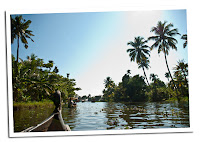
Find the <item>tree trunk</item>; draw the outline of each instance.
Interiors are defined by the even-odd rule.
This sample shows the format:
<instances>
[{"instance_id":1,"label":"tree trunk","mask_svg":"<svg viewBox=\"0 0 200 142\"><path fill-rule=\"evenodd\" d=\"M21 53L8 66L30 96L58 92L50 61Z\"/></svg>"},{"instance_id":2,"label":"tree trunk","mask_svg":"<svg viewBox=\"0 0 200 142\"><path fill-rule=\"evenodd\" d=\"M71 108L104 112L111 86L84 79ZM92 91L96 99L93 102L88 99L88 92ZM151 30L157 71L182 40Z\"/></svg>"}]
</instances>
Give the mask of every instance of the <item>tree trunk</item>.
<instances>
[{"instance_id":1,"label":"tree trunk","mask_svg":"<svg viewBox=\"0 0 200 142\"><path fill-rule=\"evenodd\" d=\"M175 87L175 84L170 71L169 68L166 56L166 53L165 55L165 60L166 64L170 77L171 78L174 85Z\"/></svg>"},{"instance_id":2,"label":"tree trunk","mask_svg":"<svg viewBox=\"0 0 200 142\"><path fill-rule=\"evenodd\" d=\"M166 55L165 48L164 46L164 52L166 65L170 76L171 78L176 91L178 101L180 101L179 95L178 94L176 85L173 79L170 71L169 68Z\"/></svg>"},{"instance_id":3,"label":"tree trunk","mask_svg":"<svg viewBox=\"0 0 200 142\"><path fill-rule=\"evenodd\" d=\"M149 83L145 72L144 67L142 67L144 74L145 77L147 81L148 87L149 85Z\"/></svg>"},{"instance_id":4,"label":"tree trunk","mask_svg":"<svg viewBox=\"0 0 200 142\"><path fill-rule=\"evenodd\" d=\"M19 54L19 37L18 35L17 45L18 43L17 52L17 62L18 64Z\"/></svg>"}]
</instances>

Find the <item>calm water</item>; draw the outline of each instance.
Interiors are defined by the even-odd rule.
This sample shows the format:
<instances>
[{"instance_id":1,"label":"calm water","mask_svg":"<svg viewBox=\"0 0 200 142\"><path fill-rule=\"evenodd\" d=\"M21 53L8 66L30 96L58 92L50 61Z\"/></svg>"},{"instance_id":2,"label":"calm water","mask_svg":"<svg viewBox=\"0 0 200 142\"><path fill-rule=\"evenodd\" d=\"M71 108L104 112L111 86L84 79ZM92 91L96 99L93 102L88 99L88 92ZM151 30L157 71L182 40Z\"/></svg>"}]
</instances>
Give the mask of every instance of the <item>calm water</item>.
<instances>
[{"instance_id":1,"label":"calm water","mask_svg":"<svg viewBox=\"0 0 200 142\"><path fill-rule=\"evenodd\" d=\"M76 108L67 108L67 106L63 106L62 114L65 123L69 125L72 131L98 130L121 129L139 129L160 128L182 128L189 127L189 109L188 104L168 103L119 103L97 102L93 103L89 102L83 102L85 103L78 102ZM46 118L52 113L52 109L47 110L46 108L41 110L14 111L14 117L15 131L21 131L26 128L30 126L35 125L40 122Z\"/></svg>"}]
</instances>

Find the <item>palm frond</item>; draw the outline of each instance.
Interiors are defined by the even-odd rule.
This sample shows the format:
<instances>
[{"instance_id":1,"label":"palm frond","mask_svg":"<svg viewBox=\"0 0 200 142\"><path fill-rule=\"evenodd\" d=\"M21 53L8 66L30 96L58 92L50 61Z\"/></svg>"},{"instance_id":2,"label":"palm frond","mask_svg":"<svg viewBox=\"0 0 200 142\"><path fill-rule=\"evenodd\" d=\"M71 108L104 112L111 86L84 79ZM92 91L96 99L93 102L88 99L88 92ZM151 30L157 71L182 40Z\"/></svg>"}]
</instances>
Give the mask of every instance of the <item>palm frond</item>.
<instances>
[{"instance_id":1,"label":"palm frond","mask_svg":"<svg viewBox=\"0 0 200 142\"><path fill-rule=\"evenodd\" d=\"M171 36L180 35L180 33L179 33L177 28L175 29L173 29L165 33L168 35Z\"/></svg>"},{"instance_id":2,"label":"palm frond","mask_svg":"<svg viewBox=\"0 0 200 142\"><path fill-rule=\"evenodd\" d=\"M22 35L21 38L21 42L25 44L29 44L28 43L24 35Z\"/></svg>"}]
</instances>

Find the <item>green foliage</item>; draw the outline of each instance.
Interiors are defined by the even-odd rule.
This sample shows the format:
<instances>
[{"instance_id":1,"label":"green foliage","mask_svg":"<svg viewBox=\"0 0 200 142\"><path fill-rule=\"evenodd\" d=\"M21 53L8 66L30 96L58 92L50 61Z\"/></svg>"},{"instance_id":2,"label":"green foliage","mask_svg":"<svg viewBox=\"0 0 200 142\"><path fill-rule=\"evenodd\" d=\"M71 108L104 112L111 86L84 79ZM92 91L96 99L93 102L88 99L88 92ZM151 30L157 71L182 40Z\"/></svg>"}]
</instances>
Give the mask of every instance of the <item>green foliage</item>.
<instances>
[{"instance_id":1,"label":"green foliage","mask_svg":"<svg viewBox=\"0 0 200 142\"><path fill-rule=\"evenodd\" d=\"M29 27L31 23L31 20L26 21L22 16L23 15L19 15L19 16L12 17L11 15L10 19L11 17L11 43L13 43L16 38L17 40L17 45L18 43L17 50L17 61L18 63L19 55L19 40L21 39L22 44L24 44L24 46L27 50L28 46L28 40L26 39L30 39L33 43L35 41L30 37L35 35L33 35L31 30L28 30Z\"/></svg>"},{"instance_id":2,"label":"green foliage","mask_svg":"<svg viewBox=\"0 0 200 142\"><path fill-rule=\"evenodd\" d=\"M173 84L174 89L175 87L176 93L178 94L177 88L177 87L174 81L169 68L167 58L168 53L169 55L169 50L172 49L177 50L176 44L179 42L173 36L180 35L177 28L171 29L175 26L171 23L167 24L167 21L161 22L162 21L158 21L157 25L154 27L152 27L151 32L154 32L155 35L148 38L148 40L152 40L154 41L153 45L151 45L150 49L153 50L154 48L158 48L158 53L159 55L161 51L162 52L164 53L165 61L171 81ZM179 99L179 97L177 94L177 96Z\"/></svg>"},{"instance_id":3,"label":"green foliage","mask_svg":"<svg viewBox=\"0 0 200 142\"><path fill-rule=\"evenodd\" d=\"M103 91L103 99L106 101L122 101L135 102L146 101L147 97L145 96L146 84L144 81L143 77L142 77L138 75L132 76L134 77L129 76L129 72L122 77L122 82L121 82L117 85L115 85L113 81L108 76L107 79L103 81L105 81L105 88ZM107 85L107 84L111 84L112 85Z\"/></svg>"},{"instance_id":4,"label":"green foliage","mask_svg":"<svg viewBox=\"0 0 200 142\"><path fill-rule=\"evenodd\" d=\"M183 45L183 48L186 48L187 46L187 34L183 34L185 35L182 35L181 39L185 41Z\"/></svg>"},{"instance_id":5,"label":"green foliage","mask_svg":"<svg viewBox=\"0 0 200 142\"><path fill-rule=\"evenodd\" d=\"M103 91L104 96L103 94L103 100L106 101L113 101L114 93L114 91L116 86L114 82L115 81L111 81L113 80L109 77L108 77L104 80L105 88Z\"/></svg>"},{"instance_id":6,"label":"green foliage","mask_svg":"<svg viewBox=\"0 0 200 142\"><path fill-rule=\"evenodd\" d=\"M173 101L177 100L178 96L180 96L180 100L183 101L187 101L189 96L188 91L188 82L187 78L188 74L187 68L187 64L184 63L184 66L182 62L180 60L174 69L175 70L174 75L174 79L177 84L179 84L178 91L174 90L173 83L170 81L167 85L157 77L159 76L155 74L150 74L150 78L152 81L150 85L148 87L146 84L143 77L138 75L133 76L130 76L130 69L122 78L122 82L119 82L118 86L117 84L116 86L113 80L109 77L108 77L104 80L105 88L103 91L103 97L104 101L109 101L122 102L120 101L129 102L154 101L152 102L160 101L173 100ZM179 72L177 76L177 71Z\"/></svg>"},{"instance_id":7,"label":"green foliage","mask_svg":"<svg viewBox=\"0 0 200 142\"><path fill-rule=\"evenodd\" d=\"M130 77L130 78L126 88L127 88L126 91L127 96L129 96L128 99L129 97L132 102L137 102L146 101L145 90L146 92L146 83L144 82L144 78L138 75L134 75L136 76Z\"/></svg>"},{"instance_id":8,"label":"green foliage","mask_svg":"<svg viewBox=\"0 0 200 142\"><path fill-rule=\"evenodd\" d=\"M128 53L129 51L129 55L131 59L131 61L136 61L137 65L138 63L138 68L142 68L144 73L144 75L148 85L149 85L148 78L147 80L146 74L144 68L148 69L149 67L149 61L148 59L150 55L149 47L146 45L147 41L148 40L146 40L142 37L139 36L134 38L134 42L131 41L127 43L129 44L127 45L131 45L133 48L127 50Z\"/></svg>"},{"instance_id":9,"label":"green foliage","mask_svg":"<svg viewBox=\"0 0 200 142\"><path fill-rule=\"evenodd\" d=\"M55 65L55 69L51 73L49 67L53 67L53 61L49 61L49 63L44 63L43 60L32 54L32 55L27 57L27 60L24 60L20 59L21 61L19 62L15 61L15 58L12 54L12 71L13 79L12 77L13 85L13 101L15 102L19 102L24 101L22 102L35 101L40 101L44 99L49 99L51 94L57 89L58 89L62 92L61 94L64 101L66 101L68 97L72 97L76 95L74 90L80 90L80 88L75 88L76 83L74 79L70 79L58 74L58 69Z\"/></svg>"},{"instance_id":10,"label":"green foliage","mask_svg":"<svg viewBox=\"0 0 200 142\"><path fill-rule=\"evenodd\" d=\"M50 107L54 108L55 107L53 102L49 100L43 100L39 102L32 101L34 102L14 102L13 106L14 110L28 109L32 109L46 107Z\"/></svg>"},{"instance_id":11,"label":"green foliage","mask_svg":"<svg viewBox=\"0 0 200 142\"><path fill-rule=\"evenodd\" d=\"M183 61L185 60L181 60L177 62L179 63L173 68L174 70L174 80L176 84L177 88L181 95L181 97L189 96L188 87L188 64Z\"/></svg>"}]
</instances>

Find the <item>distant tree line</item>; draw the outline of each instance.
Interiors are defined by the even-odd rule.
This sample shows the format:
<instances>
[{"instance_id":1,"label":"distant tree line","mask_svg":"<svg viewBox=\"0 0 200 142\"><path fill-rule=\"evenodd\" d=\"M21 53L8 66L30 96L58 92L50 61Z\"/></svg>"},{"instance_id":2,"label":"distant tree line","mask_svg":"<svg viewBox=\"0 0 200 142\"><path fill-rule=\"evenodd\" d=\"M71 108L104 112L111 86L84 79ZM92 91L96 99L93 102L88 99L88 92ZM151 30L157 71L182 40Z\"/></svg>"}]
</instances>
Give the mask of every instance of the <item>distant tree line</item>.
<instances>
[{"instance_id":1,"label":"distant tree line","mask_svg":"<svg viewBox=\"0 0 200 142\"><path fill-rule=\"evenodd\" d=\"M91 94L90 94L87 96L88 95L78 96L78 100L86 100L87 99L89 101L101 101L102 96L101 95L91 96Z\"/></svg>"}]
</instances>

